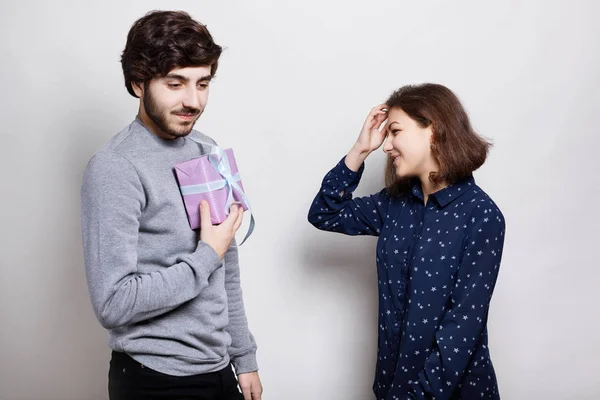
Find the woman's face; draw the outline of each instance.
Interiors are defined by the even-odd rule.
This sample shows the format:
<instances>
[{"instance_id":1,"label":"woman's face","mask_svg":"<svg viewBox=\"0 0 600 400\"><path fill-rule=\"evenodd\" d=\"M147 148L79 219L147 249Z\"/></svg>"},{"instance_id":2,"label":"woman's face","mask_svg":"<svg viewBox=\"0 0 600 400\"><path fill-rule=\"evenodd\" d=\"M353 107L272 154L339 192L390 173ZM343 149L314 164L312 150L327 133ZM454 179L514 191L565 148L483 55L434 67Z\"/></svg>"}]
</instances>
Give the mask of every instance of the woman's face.
<instances>
[{"instance_id":1,"label":"woman's face","mask_svg":"<svg viewBox=\"0 0 600 400\"><path fill-rule=\"evenodd\" d=\"M418 177L423 181L423 179L428 179L429 173L438 169L438 165L431 153L432 127L423 128L413 119L400 108L393 108L389 110L386 126L388 133L383 149L393 160L393 163L396 169L396 175L401 178Z\"/></svg>"}]
</instances>

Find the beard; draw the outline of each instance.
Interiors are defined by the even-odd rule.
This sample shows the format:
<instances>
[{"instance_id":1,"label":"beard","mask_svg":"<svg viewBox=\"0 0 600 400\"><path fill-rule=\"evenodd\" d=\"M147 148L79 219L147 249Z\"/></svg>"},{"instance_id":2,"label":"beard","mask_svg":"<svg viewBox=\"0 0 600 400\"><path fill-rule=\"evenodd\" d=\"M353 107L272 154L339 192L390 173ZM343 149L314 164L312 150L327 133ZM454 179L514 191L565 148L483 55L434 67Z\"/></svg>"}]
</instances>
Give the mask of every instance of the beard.
<instances>
[{"instance_id":1,"label":"beard","mask_svg":"<svg viewBox=\"0 0 600 400\"><path fill-rule=\"evenodd\" d=\"M175 111L170 112L164 109L162 109L148 90L144 92L143 102L146 113L152 122L161 130L169 136L175 138L187 136L191 131L195 123L201 115L203 111L202 109L191 108L185 107ZM196 117L192 120L188 121L179 121L175 115L176 114L184 114Z\"/></svg>"}]
</instances>

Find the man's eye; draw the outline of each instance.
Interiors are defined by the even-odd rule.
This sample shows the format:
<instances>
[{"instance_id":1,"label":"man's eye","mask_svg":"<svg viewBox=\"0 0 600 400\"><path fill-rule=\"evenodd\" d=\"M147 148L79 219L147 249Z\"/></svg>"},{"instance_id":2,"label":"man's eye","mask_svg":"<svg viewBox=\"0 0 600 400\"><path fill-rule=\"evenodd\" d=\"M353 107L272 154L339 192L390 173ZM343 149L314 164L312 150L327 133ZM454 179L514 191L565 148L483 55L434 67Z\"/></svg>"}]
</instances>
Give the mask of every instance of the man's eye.
<instances>
[{"instance_id":1,"label":"man's eye","mask_svg":"<svg viewBox=\"0 0 600 400\"><path fill-rule=\"evenodd\" d=\"M203 84L198 84L198 86L200 89L204 89L208 88L209 84L207 83L201 83Z\"/></svg>"},{"instance_id":2,"label":"man's eye","mask_svg":"<svg viewBox=\"0 0 600 400\"><path fill-rule=\"evenodd\" d=\"M181 86L181 84L175 83L171 83L167 85L171 88L177 88Z\"/></svg>"}]
</instances>

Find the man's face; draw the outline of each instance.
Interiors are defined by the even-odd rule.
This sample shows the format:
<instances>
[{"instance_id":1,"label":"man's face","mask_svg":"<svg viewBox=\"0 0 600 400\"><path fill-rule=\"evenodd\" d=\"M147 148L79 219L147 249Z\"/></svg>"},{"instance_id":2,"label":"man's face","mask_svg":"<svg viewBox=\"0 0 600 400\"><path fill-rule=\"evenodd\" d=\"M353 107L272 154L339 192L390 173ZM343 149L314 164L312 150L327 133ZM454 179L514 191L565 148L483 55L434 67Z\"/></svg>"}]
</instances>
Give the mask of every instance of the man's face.
<instances>
[{"instance_id":1,"label":"man's face","mask_svg":"<svg viewBox=\"0 0 600 400\"><path fill-rule=\"evenodd\" d=\"M154 78L144 85L134 85L134 90L141 100L140 113L140 118L155 134L164 139L172 139L189 135L195 123L205 109L209 92L209 84L212 77L210 65L200 67L189 67L171 70L166 76Z\"/></svg>"}]
</instances>

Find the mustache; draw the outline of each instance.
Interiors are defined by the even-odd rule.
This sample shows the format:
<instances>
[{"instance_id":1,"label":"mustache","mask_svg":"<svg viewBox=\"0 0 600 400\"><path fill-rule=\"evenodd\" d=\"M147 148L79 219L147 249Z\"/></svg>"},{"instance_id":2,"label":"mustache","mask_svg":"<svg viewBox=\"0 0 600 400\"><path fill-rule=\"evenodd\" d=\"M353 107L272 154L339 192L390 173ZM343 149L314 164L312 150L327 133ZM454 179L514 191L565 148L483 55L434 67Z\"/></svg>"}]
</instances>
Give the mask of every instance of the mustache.
<instances>
[{"instance_id":1,"label":"mustache","mask_svg":"<svg viewBox=\"0 0 600 400\"><path fill-rule=\"evenodd\" d=\"M172 112L172 114L178 114L193 115L197 115L201 113L202 111L201 109L189 108L183 108L179 110L177 110Z\"/></svg>"}]
</instances>

